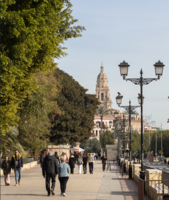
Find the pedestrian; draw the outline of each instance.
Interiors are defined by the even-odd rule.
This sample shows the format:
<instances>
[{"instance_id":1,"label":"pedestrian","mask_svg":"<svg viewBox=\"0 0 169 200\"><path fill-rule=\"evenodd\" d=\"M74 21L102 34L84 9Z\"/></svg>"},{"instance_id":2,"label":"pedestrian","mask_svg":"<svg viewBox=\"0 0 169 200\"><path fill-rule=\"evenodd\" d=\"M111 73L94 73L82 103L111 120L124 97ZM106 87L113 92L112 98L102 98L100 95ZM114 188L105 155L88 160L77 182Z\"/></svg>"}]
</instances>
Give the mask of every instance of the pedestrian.
<instances>
[{"instance_id":1,"label":"pedestrian","mask_svg":"<svg viewBox=\"0 0 169 200\"><path fill-rule=\"evenodd\" d=\"M87 167L88 157L86 153L84 153L83 158L83 169L85 175L87 172Z\"/></svg>"},{"instance_id":2,"label":"pedestrian","mask_svg":"<svg viewBox=\"0 0 169 200\"><path fill-rule=\"evenodd\" d=\"M105 152L101 158L102 162L102 168L104 172L105 170L107 158L105 154Z\"/></svg>"},{"instance_id":3,"label":"pedestrian","mask_svg":"<svg viewBox=\"0 0 169 200\"><path fill-rule=\"evenodd\" d=\"M65 162L68 164L69 163L69 159L66 153L64 153L65 158Z\"/></svg>"},{"instance_id":4,"label":"pedestrian","mask_svg":"<svg viewBox=\"0 0 169 200\"><path fill-rule=\"evenodd\" d=\"M40 161L41 167L42 169L44 158L43 151L40 155L39 159Z\"/></svg>"},{"instance_id":5,"label":"pedestrian","mask_svg":"<svg viewBox=\"0 0 169 200\"><path fill-rule=\"evenodd\" d=\"M69 178L69 174L70 170L69 172L69 167L67 163L65 163L65 158L62 156L60 160L61 160L61 163L59 165L59 176L60 186L61 194L62 196L66 196L65 191L66 193L66 188L67 182Z\"/></svg>"},{"instance_id":6,"label":"pedestrian","mask_svg":"<svg viewBox=\"0 0 169 200\"><path fill-rule=\"evenodd\" d=\"M101 155L100 152L98 153L99 161L101 159Z\"/></svg>"},{"instance_id":7,"label":"pedestrian","mask_svg":"<svg viewBox=\"0 0 169 200\"><path fill-rule=\"evenodd\" d=\"M77 160L78 170L78 174L81 174L82 162L82 157L80 153L79 152Z\"/></svg>"},{"instance_id":8,"label":"pedestrian","mask_svg":"<svg viewBox=\"0 0 169 200\"><path fill-rule=\"evenodd\" d=\"M57 159L58 163L60 162L58 154L58 152L55 152L55 158Z\"/></svg>"},{"instance_id":9,"label":"pedestrian","mask_svg":"<svg viewBox=\"0 0 169 200\"><path fill-rule=\"evenodd\" d=\"M52 195L55 195L54 190L55 186L56 178L58 174L58 161L55 157L54 155L53 157L53 152L51 151L49 151L47 156L45 158L43 164L42 173L44 178L46 178L46 189L48 193L47 197L48 196L50 196L50 192ZM50 190L50 188L50 179L52 179L52 185Z\"/></svg>"},{"instance_id":10,"label":"pedestrian","mask_svg":"<svg viewBox=\"0 0 169 200\"><path fill-rule=\"evenodd\" d=\"M89 163L89 170L90 174L93 174L93 168L94 162L94 158L92 154L93 153L89 153L88 161Z\"/></svg>"},{"instance_id":11,"label":"pedestrian","mask_svg":"<svg viewBox=\"0 0 169 200\"><path fill-rule=\"evenodd\" d=\"M1 165L1 169L3 170L4 177L5 185L8 186L10 185L10 179L11 167L11 163L8 156L5 156L5 160L3 161Z\"/></svg>"},{"instance_id":12,"label":"pedestrian","mask_svg":"<svg viewBox=\"0 0 169 200\"><path fill-rule=\"evenodd\" d=\"M21 170L23 166L23 159L21 155L19 154L18 150L16 150L14 155L12 157L11 163L11 167L14 171L15 175L15 178L16 186L18 186L18 184L21 185ZM18 176L17 174L19 174L19 178Z\"/></svg>"},{"instance_id":13,"label":"pedestrian","mask_svg":"<svg viewBox=\"0 0 169 200\"><path fill-rule=\"evenodd\" d=\"M75 174L74 173L75 164L76 160L72 152L71 155L69 159L69 165L71 170L71 174Z\"/></svg>"}]
</instances>

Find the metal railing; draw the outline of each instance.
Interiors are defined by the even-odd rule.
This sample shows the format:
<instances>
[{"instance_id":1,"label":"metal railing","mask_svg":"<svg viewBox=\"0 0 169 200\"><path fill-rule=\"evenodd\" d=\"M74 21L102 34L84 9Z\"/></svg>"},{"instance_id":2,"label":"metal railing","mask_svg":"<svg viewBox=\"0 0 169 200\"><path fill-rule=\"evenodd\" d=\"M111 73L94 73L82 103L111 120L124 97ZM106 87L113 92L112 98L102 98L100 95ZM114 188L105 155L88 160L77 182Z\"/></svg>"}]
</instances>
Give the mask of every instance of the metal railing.
<instances>
[{"instance_id":1,"label":"metal railing","mask_svg":"<svg viewBox=\"0 0 169 200\"><path fill-rule=\"evenodd\" d=\"M169 200L169 179L159 180L143 180L139 178L138 183L138 200L150 200L148 199L157 200L161 200L166 199L164 200Z\"/></svg>"}]
</instances>

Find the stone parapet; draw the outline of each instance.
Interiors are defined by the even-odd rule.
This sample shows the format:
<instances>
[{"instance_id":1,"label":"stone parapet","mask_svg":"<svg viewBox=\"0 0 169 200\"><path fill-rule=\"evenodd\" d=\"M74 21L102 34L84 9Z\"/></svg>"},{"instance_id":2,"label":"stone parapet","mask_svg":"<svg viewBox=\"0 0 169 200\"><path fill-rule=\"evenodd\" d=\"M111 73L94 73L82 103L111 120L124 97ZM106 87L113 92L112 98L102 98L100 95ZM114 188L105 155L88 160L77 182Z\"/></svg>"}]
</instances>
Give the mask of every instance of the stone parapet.
<instances>
[{"instance_id":1,"label":"stone parapet","mask_svg":"<svg viewBox=\"0 0 169 200\"><path fill-rule=\"evenodd\" d=\"M149 186L152 185L160 184L162 179L162 171L161 171L157 169L146 169L145 174L145 179L150 181L146 181L145 184L145 191L148 192L146 191L151 192L148 190L150 190Z\"/></svg>"}]
</instances>

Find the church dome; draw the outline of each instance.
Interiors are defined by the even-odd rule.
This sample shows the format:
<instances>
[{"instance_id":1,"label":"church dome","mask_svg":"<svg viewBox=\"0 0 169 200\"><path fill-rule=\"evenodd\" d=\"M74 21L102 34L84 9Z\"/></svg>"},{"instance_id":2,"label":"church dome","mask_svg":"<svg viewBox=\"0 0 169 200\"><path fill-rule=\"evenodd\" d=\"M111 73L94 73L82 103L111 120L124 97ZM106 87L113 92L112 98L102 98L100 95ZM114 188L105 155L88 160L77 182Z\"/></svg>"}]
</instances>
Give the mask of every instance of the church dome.
<instances>
[{"instance_id":1,"label":"church dome","mask_svg":"<svg viewBox=\"0 0 169 200\"><path fill-rule=\"evenodd\" d=\"M107 76L104 72L104 67L105 66L101 65L101 71L97 77L97 81L108 81Z\"/></svg>"}]
</instances>

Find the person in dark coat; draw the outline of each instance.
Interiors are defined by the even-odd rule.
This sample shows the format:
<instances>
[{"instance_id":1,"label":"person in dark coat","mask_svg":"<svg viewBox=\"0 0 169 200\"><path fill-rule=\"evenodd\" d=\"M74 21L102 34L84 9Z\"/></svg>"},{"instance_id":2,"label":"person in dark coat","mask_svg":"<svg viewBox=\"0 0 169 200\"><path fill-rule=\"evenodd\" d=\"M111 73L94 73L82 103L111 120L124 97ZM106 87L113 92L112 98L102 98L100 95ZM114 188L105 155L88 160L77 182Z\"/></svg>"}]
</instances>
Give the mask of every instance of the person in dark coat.
<instances>
[{"instance_id":1,"label":"person in dark coat","mask_svg":"<svg viewBox=\"0 0 169 200\"><path fill-rule=\"evenodd\" d=\"M83 170L85 175L87 172L87 168L88 156L87 157L86 153L84 153L83 158Z\"/></svg>"},{"instance_id":2,"label":"person in dark coat","mask_svg":"<svg viewBox=\"0 0 169 200\"><path fill-rule=\"evenodd\" d=\"M58 152L55 152L55 157L58 161L58 164L60 162L58 154Z\"/></svg>"},{"instance_id":3,"label":"person in dark coat","mask_svg":"<svg viewBox=\"0 0 169 200\"><path fill-rule=\"evenodd\" d=\"M105 152L101 158L102 162L102 168L104 172L105 170L107 158L105 154Z\"/></svg>"},{"instance_id":4,"label":"person in dark coat","mask_svg":"<svg viewBox=\"0 0 169 200\"><path fill-rule=\"evenodd\" d=\"M23 159L21 155L19 154L18 150L16 150L14 155L12 157L11 163L11 167L14 171L15 175L15 178L16 186L18 186L18 182L20 186L21 182L21 170L23 166ZM19 173L19 178L17 178L17 173Z\"/></svg>"},{"instance_id":5,"label":"person in dark coat","mask_svg":"<svg viewBox=\"0 0 169 200\"><path fill-rule=\"evenodd\" d=\"M74 158L73 152L69 158L69 164L71 171L70 169L72 175L73 174L74 174L75 163L76 161L75 156Z\"/></svg>"},{"instance_id":6,"label":"person in dark coat","mask_svg":"<svg viewBox=\"0 0 169 200\"><path fill-rule=\"evenodd\" d=\"M46 177L46 189L48 193L48 195L49 197L51 192L53 196L54 194L55 196L54 190L55 186L56 178L58 174L58 161L55 157L51 151L49 151L47 156L45 158L43 164L42 173L44 177L45 179ZM52 185L50 190L50 188L50 179L52 179Z\"/></svg>"},{"instance_id":7,"label":"person in dark coat","mask_svg":"<svg viewBox=\"0 0 169 200\"><path fill-rule=\"evenodd\" d=\"M41 167L42 169L44 158L43 151L40 155L39 159L40 161Z\"/></svg>"},{"instance_id":8,"label":"person in dark coat","mask_svg":"<svg viewBox=\"0 0 169 200\"><path fill-rule=\"evenodd\" d=\"M11 163L8 156L6 156L4 161L3 161L1 165L1 169L3 170L4 177L5 185L8 186L10 185L10 179L11 167Z\"/></svg>"}]
</instances>

